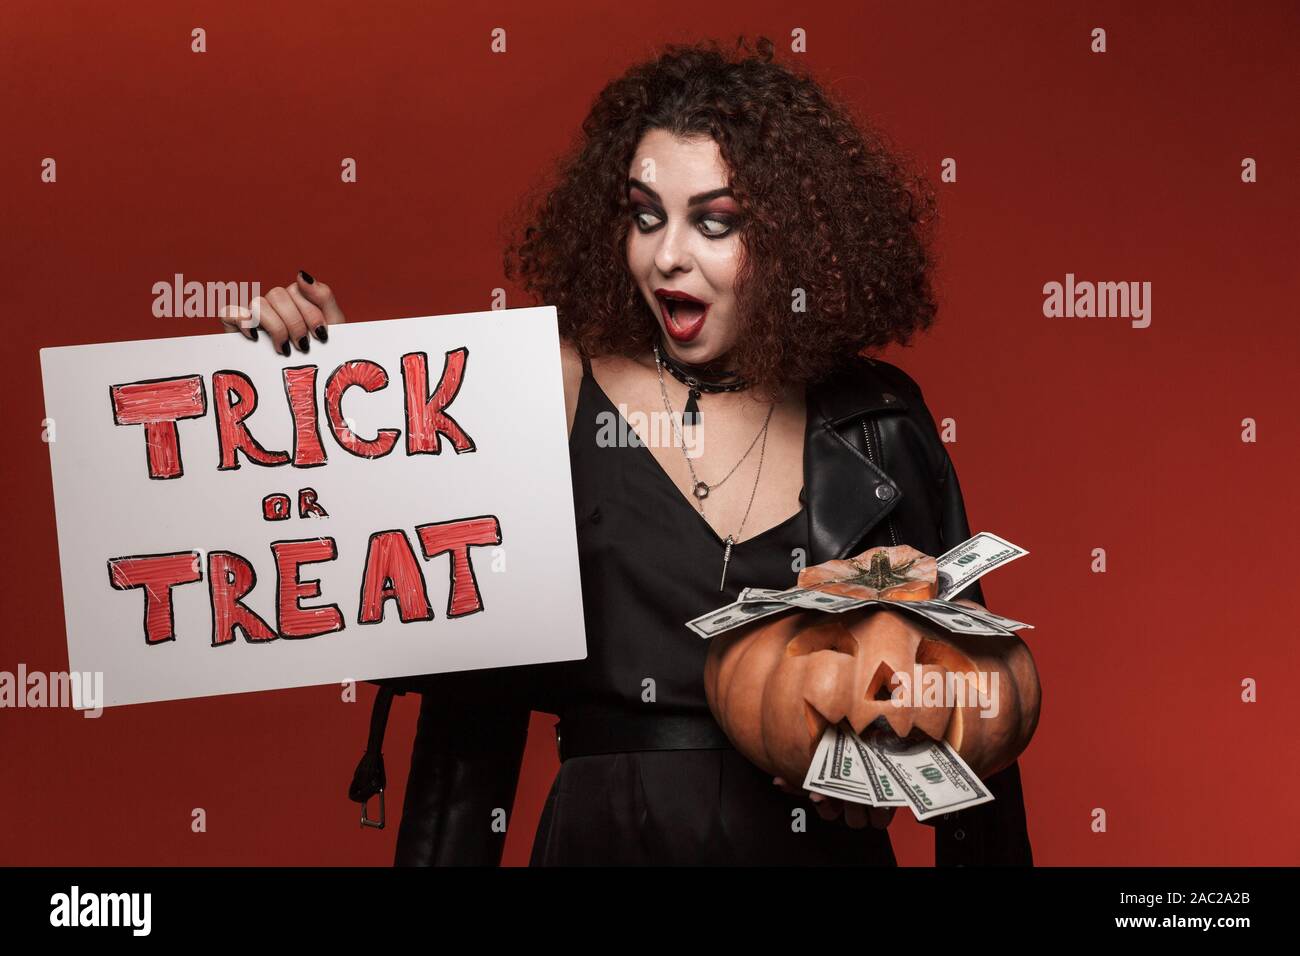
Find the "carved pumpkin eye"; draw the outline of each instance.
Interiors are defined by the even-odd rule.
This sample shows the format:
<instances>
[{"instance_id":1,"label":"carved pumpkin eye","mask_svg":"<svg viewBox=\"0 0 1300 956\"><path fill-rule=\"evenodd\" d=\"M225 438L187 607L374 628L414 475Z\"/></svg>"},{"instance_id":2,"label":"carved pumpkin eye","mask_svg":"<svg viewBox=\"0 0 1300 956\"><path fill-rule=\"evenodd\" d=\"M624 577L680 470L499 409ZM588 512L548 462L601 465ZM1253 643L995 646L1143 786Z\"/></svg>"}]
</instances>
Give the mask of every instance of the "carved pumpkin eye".
<instances>
[{"instance_id":1,"label":"carved pumpkin eye","mask_svg":"<svg viewBox=\"0 0 1300 956\"><path fill-rule=\"evenodd\" d=\"M786 657L802 656L823 650L828 650L856 657L859 645L853 634L835 622L828 622L807 628L790 640L785 649Z\"/></svg>"},{"instance_id":2,"label":"carved pumpkin eye","mask_svg":"<svg viewBox=\"0 0 1300 956\"><path fill-rule=\"evenodd\" d=\"M928 639L921 639L916 652L916 662L921 665L938 665L952 671L964 671L972 669L972 665L967 657L951 646L942 642Z\"/></svg>"}]
</instances>

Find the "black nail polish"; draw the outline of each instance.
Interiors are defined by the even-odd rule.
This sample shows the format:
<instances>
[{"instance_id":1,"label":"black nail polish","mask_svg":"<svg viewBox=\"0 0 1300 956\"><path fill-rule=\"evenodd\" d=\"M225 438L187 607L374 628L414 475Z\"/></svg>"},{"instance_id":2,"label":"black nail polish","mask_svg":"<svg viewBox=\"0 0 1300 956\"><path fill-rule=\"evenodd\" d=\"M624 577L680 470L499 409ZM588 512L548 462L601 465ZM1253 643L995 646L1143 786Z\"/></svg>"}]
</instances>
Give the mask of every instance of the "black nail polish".
<instances>
[{"instance_id":1,"label":"black nail polish","mask_svg":"<svg viewBox=\"0 0 1300 956\"><path fill-rule=\"evenodd\" d=\"M308 352L310 345L308 337L304 335L298 341L298 348L304 353Z\"/></svg>"},{"instance_id":2,"label":"black nail polish","mask_svg":"<svg viewBox=\"0 0 1300 956\"><path fill-rule=\"evenodd\" d=\"M302 278L307 284L314 284L315 280L310 274L303 270L300 270L299 274Z\"/></svg>"},{"instance_id":3,"label":"black nail polish","mask_svg":"<svg viewBox=\"0 0 1300 956\"><path fill-rule=\"evenodd\" d=\"M249 328L248 331L250 340L254 342L258 340L258 336L259 334L257 328Z\"/></svg>"},{"instance_id":4,"label":"black nail polish","mask_svg":"<svg viewBox=\"0 0 1300 956\"><path fill-rule=\"evenodd\" d=\"M327 326L321 325L314 330L314 334L319 341L323 343L327 341L328 335Z\"/></svg>"},{"instance_id":5,"label":"black nail polish","mask_svg":"<svg viewBox=\"0 0 1300 956\"><path fill-rule=\"evenodd\" d=\"M280 349L281 354L287 357L290 353L290 344L287 339L282 345Z\"/></svg>"}]
</instances>

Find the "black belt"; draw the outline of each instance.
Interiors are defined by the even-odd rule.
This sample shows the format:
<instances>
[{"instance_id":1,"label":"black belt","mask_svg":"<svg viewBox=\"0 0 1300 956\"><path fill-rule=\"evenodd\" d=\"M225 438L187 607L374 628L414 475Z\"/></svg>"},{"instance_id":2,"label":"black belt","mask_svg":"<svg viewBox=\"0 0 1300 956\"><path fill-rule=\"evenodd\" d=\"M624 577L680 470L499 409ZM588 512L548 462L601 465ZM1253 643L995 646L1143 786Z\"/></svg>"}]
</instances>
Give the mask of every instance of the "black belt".
<instances>
[{"instance_id":1,"label":"black belt","mask_svg":"<svg viewBox=\"0 0 1300 956\"><path fill-rule=\"evenodd\" d=\"M574 715L557 723L556 734L560 760L586 755L655 750L735 749L711 714L606 713Z\"/></svg>"}]
</instances>

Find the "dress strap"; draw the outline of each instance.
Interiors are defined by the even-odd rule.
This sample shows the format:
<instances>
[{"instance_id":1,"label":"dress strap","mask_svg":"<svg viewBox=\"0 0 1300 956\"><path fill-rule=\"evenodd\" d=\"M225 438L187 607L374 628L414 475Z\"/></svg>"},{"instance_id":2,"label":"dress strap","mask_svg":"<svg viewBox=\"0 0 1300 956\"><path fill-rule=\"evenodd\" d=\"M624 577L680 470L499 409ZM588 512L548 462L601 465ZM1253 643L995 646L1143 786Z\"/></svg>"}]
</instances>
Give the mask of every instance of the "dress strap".
<instances>
[{"instance_id":1,"label":"dress strap","mask_svg":"<svg viewBox=\"0 0 1300 956\"><path fill-rule=\"evenodd\" d=\"M580 356L583 369L583 373L584 377L592 377L590 361L589 356L584 352L580 352Z\"/></svg>"}]
</instances>

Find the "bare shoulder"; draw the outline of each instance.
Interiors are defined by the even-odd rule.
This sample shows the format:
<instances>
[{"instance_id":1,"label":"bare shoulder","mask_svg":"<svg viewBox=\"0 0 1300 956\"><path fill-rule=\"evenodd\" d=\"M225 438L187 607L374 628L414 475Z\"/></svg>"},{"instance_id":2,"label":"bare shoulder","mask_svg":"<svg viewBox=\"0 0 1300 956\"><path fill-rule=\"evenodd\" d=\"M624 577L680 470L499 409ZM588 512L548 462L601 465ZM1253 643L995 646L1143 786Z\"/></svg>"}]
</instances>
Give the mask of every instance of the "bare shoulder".
<instances>
[{"instance_id":1,"label":"bare shoulder","mask_svg":"<svg viewBox=\"0 0 1300 956\"><path fill-rule=\"evenodd\" d=\"M599 379L603 387L607 385L617 389L630 383L638 382L647 375L646 369L634 360L618 353L591 357L590 363L594 376Z\"/></svg>"},{"instance_id":2,"label":"bare shoulder","mask_svg":"<svg viewBox=\"0 0 1300 956\"><path fill-rule=\"evenodd\" d=\"M560 338L560 347L568 432L572 434L583 371L581 357L573 343L565 337Z\"/></svg>"},{"instance_id":3,"label":"bare shoulder","mask_svg":"<svg viewBox=\"0 0 1300 956\"><path fill-rule=\"evenodd\" d=\"M575 382L580 381L582 374L582 367L581 356L572 341L562 336L559 341L563 372L567 388L571 380Z\"/></svg>"}]
</instances>

